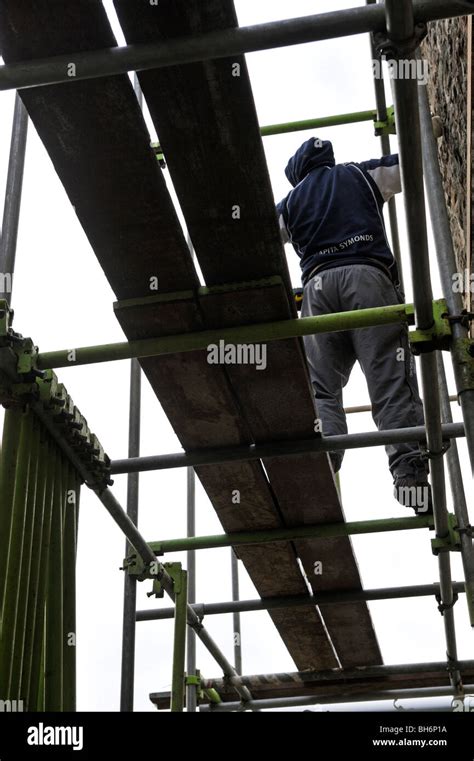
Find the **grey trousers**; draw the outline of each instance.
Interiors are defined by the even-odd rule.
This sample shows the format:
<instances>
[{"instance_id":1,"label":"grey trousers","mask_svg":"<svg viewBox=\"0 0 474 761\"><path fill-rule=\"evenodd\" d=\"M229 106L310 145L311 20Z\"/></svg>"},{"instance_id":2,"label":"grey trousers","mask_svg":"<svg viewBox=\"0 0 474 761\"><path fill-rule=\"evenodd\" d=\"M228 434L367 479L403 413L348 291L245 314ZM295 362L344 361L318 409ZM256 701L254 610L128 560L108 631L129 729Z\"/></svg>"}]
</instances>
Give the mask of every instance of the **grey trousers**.
<instances>
[{"instance_id":1,"label":"grey trousers","mask_svg":"<svg viewBox=\"0 0 474 761\"><path fill-rule=\"evenodd\" d=\"M306 336L304 341L316 403L318 415L321 421L323 436L347 434L347 425L343 405L343 390L357 359L366 378L372 406L372 415L378 430L424 425L422 404L419 396L414 357L410 350L406 326L396 325L385 326ZM403 296L384 272L375 266L358 264L330 269L317 274L305 285L302 309L302 317L403 303ZM391 472L394 477L414 476L423 480L428 470L417 444L397 444L385 446ZM344 452L330 453L335 469L339 470Z\"/></svg>"}]
</instances>

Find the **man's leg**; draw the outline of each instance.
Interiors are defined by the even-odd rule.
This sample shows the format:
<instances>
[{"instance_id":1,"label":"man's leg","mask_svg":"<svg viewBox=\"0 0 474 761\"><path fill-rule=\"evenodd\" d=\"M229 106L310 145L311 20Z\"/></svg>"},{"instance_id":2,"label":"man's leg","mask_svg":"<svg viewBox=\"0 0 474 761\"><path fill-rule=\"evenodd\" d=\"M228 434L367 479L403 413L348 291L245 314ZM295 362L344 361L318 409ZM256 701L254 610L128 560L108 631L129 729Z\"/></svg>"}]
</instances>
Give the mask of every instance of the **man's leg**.
<instances>
[{"instance_id":1,"label":"man's leg","mask_svg":"<svg viewBox=\"0 0 474 761\"><path fill-rule=\"evenodd\" d=\"M410 350L407 327L398 324L351 331L356 354L366 378L372 405L372 416L379 430L424 425L423 408L419 395L414 358ZM367 308L402 303L402 298L388 278L383 272L374 267L364 266L354 267L354 273L346 273L344 288L352 309ZM395 481L405 479L407 483L420 484L427 482L428 468L417 443L392 444L386 447L390 469Z\"/></svg>"},{"instance_id":2,"label":"man's leg","mask_svg":"<svg viewBox=\"0 0 474 761\"><path fill-rule=\"evenodd\" d=\"M355 355L348 331L304 336L304 342L316 403L317 413L322 425L323 436L347 434L347 425L343 407L342 392L349 379L350 373L355 361ZM336 270L326 270L305 285L301 316L305 317L342 311L338 296ZM340 450L329 453L335 472L340 469L344 453Z\"/></svg>"}]
</instances>

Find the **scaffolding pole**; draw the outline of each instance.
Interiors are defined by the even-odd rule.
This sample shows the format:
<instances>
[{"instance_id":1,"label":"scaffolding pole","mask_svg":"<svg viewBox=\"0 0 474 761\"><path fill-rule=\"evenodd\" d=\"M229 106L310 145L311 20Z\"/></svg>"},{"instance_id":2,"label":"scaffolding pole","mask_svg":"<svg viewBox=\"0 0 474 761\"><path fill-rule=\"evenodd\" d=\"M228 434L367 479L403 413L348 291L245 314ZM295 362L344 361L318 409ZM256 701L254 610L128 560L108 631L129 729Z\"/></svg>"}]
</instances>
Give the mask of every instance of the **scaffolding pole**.
<instances>
[{"instance_id":1,"label":"scaffolding pole","mask_svg":"<svg viewBox=\"0 0 474 761\"><path fill-rule=\"evenodd\" d=\"M190 539L196 535L196 510L195 487L195 474L192 466L186 469L187 477L187 535ZM196 552L192 549L187 551L188 589L188 601L192 607L196 601ZM187 646L187 670L188 676L196 676L196 636L194 630L191 629L188 633ZM188 683L186 689L186 702L187 712L195 712L197 705L197 685L192 683Z\"/></svg>"},{"instance_id":2,"label":"scaffolding pole","mask_svg":"<svg viewBox=\"0 0 474 761\"><path fill-rule=\"evenodd\" d=\"M0 275L2 284L0 288L0 299L4 299L10 303L15 263L20 213L28 127L28 115L22 101L17 93L15 101L11 142L3 218L3 223L0 236Z\"/></svg>"},{"instance_id":3,"label":"scaffolding pole","mask_svg":"<svg viewBox=\"0 0 474 761\"><path fill-rule=\"evenodd\" d=\"M124 598L123 621L121 677L121 711L133 711L134 693L135 637L135 627L137 584L136 578L132 575L125 573L124 578ZM130 370L129 441L128 448L130 457L138 457L140 452L140 418L141 396L141 369L137 359L132 359ZM127 514L134 525L138 525L139 494L139 473L129 473L127 487ZM130 543L126 541L125 554L126 558L132 550Z\"/></svg>"},{"instance_id":4,"label":"scaffolding pole","mask_svg":"<svg viewBox=\"0 0 474 761\"><path fill-rule=\"evenodd\" d=\"M465 578L465 584L466 598L471 626L474 626L474 550L470 533L470 523L457 444L454 439L449 441L449 447L446 454L446 459L454 509L461 546L461 554ZM438 377L441 397L442 413L443 422L449 423L453 420L448 397L448 389L442 353L439 353L437 358L438 364Z\"/></svg>"},{"instance_id":5,"label":"scaffolding pole","mask_svg":"<svg viewBox=\"0 0 474 761\"><path fill-rule=\"evenodd\" d=\"M124 594L121 673L121 692L120 711L125 712L133 711L134 701L135 643L136 634L135 629L137 586L137 581L134 576L126 573L124 577ZM141 370L138 360L132 359L130 365L130 387L128 449L130 457L139 457L140 453L141 403ZM139 473L129 473L127 481L127 514L134 524L138 526L139 496ZM143 105L143 97L136 73L134 79L134 89L141 109ZM125 557L129 555L132 549L130 544L126 541L125 550Z\"/></svg>"},{"instance_id":6,"label":"scaffolding pole","mask_svg":"<svg viewBox=\"0 0 474 761\"><path fill-rule=\"evenodd\" d=\"M430 515L423 516L419 515L415 517L393 518L352 522L329 523L263 530L235 532L224 534L181 538L149 542L147 546L157 555L194 549L198 550L228 547L235 547L240 545L259 544L307 538L331 538L335 537L409 530L415 530L432 527L434 518Z\"/></svg>"},{"instance_id":7,"label":"scaffolding pole","mask_svg":"<svg viewBox=\"0 0 474 761\"><path fill-rule=\"evenodd\" d=\"M238 610L234 610L233 615L233 629L234 657L235 669L238 674L242 674L242 656L241 633L241 625L240 614ZM238 603L239 599L239 578L238 559L233 548L231 548L231 569L232 591L232 598L235 603Z\"/></svg>"},{"instance_id":8,"label":"scaffolding pole","mask_svg":"<svg viewBox=\"0 0 474 761\"><path fill-rule=\"evenodd\" d=\"M276 441L265 444L212 448L186 453L181 452L169 454L117 460L111 462L111 475L139 472L232 462L257 460L269 457L276 458L312 452L321 452L344 449L353 449L367 447L384 446L395 443L416 442L426 442L426 430L423 425L410 428L391 429L353 434L347 434L289 441ZM442 425L443 437L447 440L464 436L464 427L462 422Z\"/></svg>"},{"instance_id":9,"label":"scaffolding pole","mask_svg":"<svg viewBox=\"0 0 474 761\"><path fill-rule=\"evenodd\" d=\"M413 285L416 322L419 329L429 329L434 321L432 303L433 299L430 272L424 194L421 131L417 80L408 78L394 80L395 107L400 150L402 185L404 193L406 220ZM421 355L423 400L430 468L436 536L443 539L448 533L442 435L436 355L432 352ZM385 5L387 25L388 45L395 58L414 59L413 52L417 47L412 0L386 0ZM455 600L453 595L449 553L443 552L438 557L441 592L441 604L446 638L448 666L457 662L457 652L453 608ZM460 688L461 676L458 670L451 670L450 675L453 687Z\"/></svg>"},{"instance_id":10,"label":"scaffolding pole","mask_svg":"<svg viewBox=\"0 0 474 761\"><path fill-rule=\"evenodd\" d=\"M463 310L462 295L453 288L453 277L458 271L451 232L439 162L436 140L433 132L428 94L426 85L418 84L423 147L424 169L426 180L426 190L430 209L434 240L442 289L450 314L460 316ZM474 473L474 357L471 353L473 344L469 340L468 326L461 321L452 322L453 343L451 353L459 400L462 410L471 465Z\"/></svg>"},{"instance_id":11,"label":"scaffolding pole","mask_svg":"<svg viewBox=\"0 0 474 761\"><path fill-rule=\"evenodd\" d=\"M400 286L404 293L404 282L403 273L396 204L396 200L393 195L388 201L388 205L392 247L393 253L397 264ZM374 89L376 104L376 113L378 122L386 122L388 117L383 74L378 79L374 73ZM383 157L391 154L390 136L383 131L380 137ZM373 61L382 59L377 51L373 35L370 36L370 44L372 60ZM366 5L375 5L378 0L366 0Z\"/></svg>"},{"instance_id":12,"label":"scaffolding pole","mask_svg":"<svg viewBox=\"0 0 474 761\"><path fill-rule=\"evenodd\" d=\"M40 353L36 357L36 367L41 370L47 370L135 358L140 358L206 349L211 345L219 346L220 342L237 344L241 342L256 343L338 331L351 330L401 323L406 324L411 320L410 311L412 305L402 304L384 306L301 318L259 323L211 330L199 331L117 343L83 347ZM431 322L424 327L431 327L433 320L432 297L425 305L431 313Z\"/></svg>"},{"instance_id":13,"label":"scaffolding pole","mask_svg":"<svg viewBox=\"0 0 474 761\"><path fill-rule=\"evenodd\" d=\"M211 615L260 611L287 608L346 603L362 601L370 602L380 600L386 600L410 598L428 596L434 597L439 596L440 592L439 584L432 584L367 590L356 590L348 592L322 592L306 596L302 595L287 596L262 599L233 601L217 603L201 603L192 605L193 609L200 618ZM166 620L174 618L174 608L149 609L137 611L136 621ZM462 594L466 590L463 582L453 582L453 589L456 594Z\"/></svg>"},{"instance_id":14,"label":"scaffolding pole","mask_svg":"<svg viewBox=\"0 0 474 761\"><path fill-rule=\"evenodd\" d=\"M124 74L130 71L142 71L220 58L226 58L246 53L355 35L364 33L385 31L385 15L383 6L369 5L350 9L244 27L229 28L198 35L159 41L155 43L130 45L85 52L72 52L51 58L8 64L0 68L0 90L21 89L67 82L71 83L88 79ZM472 4L464 0L414 0L415 23L444 18L462 16L473 12ZM69 73L71 60L75 63L75 72L72 78Z\"/></svg>"}]
</instances>

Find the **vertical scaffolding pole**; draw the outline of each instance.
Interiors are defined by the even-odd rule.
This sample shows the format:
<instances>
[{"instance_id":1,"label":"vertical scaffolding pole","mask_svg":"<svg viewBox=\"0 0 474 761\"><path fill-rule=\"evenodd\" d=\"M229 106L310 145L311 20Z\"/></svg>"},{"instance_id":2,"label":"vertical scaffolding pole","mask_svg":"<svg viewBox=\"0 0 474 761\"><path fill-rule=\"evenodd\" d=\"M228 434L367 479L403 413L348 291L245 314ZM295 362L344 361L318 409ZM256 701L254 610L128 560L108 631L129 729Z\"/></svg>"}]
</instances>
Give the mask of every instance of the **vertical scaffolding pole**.
<instances>
[{"instance_id":1,"label":"vertical scaffolding pole","mask_svg":"<svg viewBox=\"0 0 474 761\"><path fill-rule=\"evenodd\" d=\"M399 234L396 204L396 200L393 195L388 202L389 217L392 246L392 250L396 261L399 275L399 282L404 293L404 283ZM381 72L380 80L374 76L374 86L377 114L378 121L385 121L388 119L384 80ZM389 135L382 134L381 138L382 156L391 155L391 145ZM381 59L375 44L373 34L370 34L370 41L372 60ZM366 0L367 5L376 4L377 0Z\"/></svg>"},{"instance_id":2,"label":"vertical scaffolding pole","mask_svg":"<svg viewBox=\"0 0 474 761\"><path fill-rule=\"evenodd\" d=\"M398 79L394 80L394 92L401 161L402 186L405 198L405 208L414 294L416 323L419 329L429 329L434 323L432 304L433 298L430 271L424 196L422 147L417 81L413 78ZM435 352L421 355L422 383L424 410L430 466L436 535L442 539L449 534L446 500L439 390L437 379L437 364ZM408 51L416 49L415 32L412 0L386 0L385 5L388 38L387 49L398 59L413 59L414 55ZM438 557L440 578L441 600L451 683L458 691L461 687L461 677L456 667L457 652L453 610L454 598L452 584L449 552L441 552Z\"/></svg>"},{"instance_id":3,"label":"vertical scaffolding pole","mask_svg":"<svg viewBox=\"0 0 474 761\"><path fill-rule=\"evenodd\" d=\"M465 578L465 584L466 598L471 626L474 626L474 551L471 538L468 531L470 524L456 439L452 439L446 455L449 477L454 507L461 543L461 553ZM443 423L453 422L443 358L441 351L438 355L438 377L441 396L442 414Z\"/></svg>"},{"instance_id":4,"label":"vertical scaffolding pole","mask_svg":"<svg viewBox=\"0 0 474 761\"><path fill-rule=\"evenodd\" d=\"M121 711L133 711L134 675L135 660L136 604L136 579L132 574L124 573L124 598L122 654L121 689ZM139 456L140 442L141 369L137 360L133 359L131 363L130 393L129 434L129 456L134 457ZM138 521L139 475L130 473L128 477L127 490L127 514L136 526ZM131 545L126 541L125 555L128 556L132 550Z\"/></svg>"},{"instance_id":5,"label":"vertical scaffolding pole","mask_svg":"<svg viewBox=\"0 0 474 761\"><path fill-rule=\"evenodd\" d=\"M124 597L121 676L121 690L120 711L125 712L133 712L134 696L135 649L136 623L136 606L137 584L136 578L125 572L124 577ZM141 402L141 369L137 359L132 359L130 367L129 437L128 451L130 457L138 457L140 453L140 424ZM129 473L127 481L127 514L134 524L138 524L139 490L139 474ZM143 97L136 73L134 79L134 89L141 108L143 104ZM125 556L129 555L132 550L130 543L126 541Z\"/></svg>"},{"instance_id":6,"label":"vertical scaffolding pole","mask_svg":"<svg viewBox=\"0 0 474 761\"><path fill-rule=\"evenodd\" d=\"M233 628L234 650L234 663L236 672L240 675L242 675L242 659L241 636L241 621L239 612L233 612ZM239 601L239 580L238 559L233 548L231 548L231 560L232 582L232 601Z\"/></svg>"},{"instance_id":7,"label":"vertical scaffolding pole","mask_svg":"<svg viewBox=\"0 0 474 761\"><path fill-rule=\"evenodd\" d=\"M174 583L175 601L174 649L173 650L173 668L171 698L171 712L182 712L184 707L185 664L187 622L187 572L180 568L172 574Z\"/></svg>"},{"instance_id":8,"label":"vertical scaffolding pole","mask_svg":"<svg viewBox=\"0 0 474 761\"><path fill-rule=\"evenodd\" d=\"M443 294L451 315L460 315L463 309L461 293L453 288L454 283L453 278L458 269L456 261L439 162L436 139L433 132L428 94L426 85L419 84L420 113L422 129L424 168L426 179L426 189L431 215L438 265ZM468 328L460 322L453 322L452 326L453 342L451 353L458 394L462 410L466 434L466 438L472 469L474 473L474 389L472 381L472 368L474 360L469 354Z\"/></svg>"},{"instance_id":9,"label":"vertical scaffolding pole","mask_svg":"<svg viewBox=\"0 0 474 761\"><path fill-rule=\"evenodd\" d=\"M7 180L2 230L0 241L0 275L2 279L0 286L0 298L11 302L11 294L16 252L23 180L28 126L28 115L20 97L16 94Z\"/></svg>"},{"instance_id":10,"label":"vertical scaffolding pole","mask_svg":"<svg viewBox=\"0 0 474 761\"><path fill-rule=\"evenodd\" d=\"M194 537L196 533L195 516L195 475L194 468L188 466L187 471L187 537ZM187 557L188 583L188 600L191 605L196 602L196 550L187 550ZM187 650L187 673L192 676L196 675L196 634L191 628L188 633ZM188 684L186 690L186 704L188 712L195 712L197 707L197 685L193 684Z\"/></svg>"},{"instance_id":11,"label":"vertical scaffolding pole","mask_svg":"<svg viewBox=\"0 0 474 761\"><path fill-rule=\"evenodd\" d=\"M196 534L196 513L195 472L193 467L187 467L187 537L194 537ZM196 602L196 550L187 550L188 594L188 600L191 605ZM190 627L187 637L187 674L195 677L197 668L196 657L196 635L194 630ZM189 683L186 689L186 700L187 712L196 712L197 708L197 702L198 688L196 684ZM188 247L194 260L194 250L189 232L188 231L187 240Z\"/></svg>"}]
</instances>

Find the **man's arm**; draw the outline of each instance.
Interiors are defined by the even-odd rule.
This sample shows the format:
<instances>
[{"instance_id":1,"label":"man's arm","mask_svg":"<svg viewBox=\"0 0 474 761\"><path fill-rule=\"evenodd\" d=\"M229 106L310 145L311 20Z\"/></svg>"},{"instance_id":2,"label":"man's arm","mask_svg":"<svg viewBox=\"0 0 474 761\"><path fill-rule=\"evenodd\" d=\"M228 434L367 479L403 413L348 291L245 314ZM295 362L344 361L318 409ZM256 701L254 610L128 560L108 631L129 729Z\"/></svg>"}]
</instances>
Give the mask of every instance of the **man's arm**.
<instances>
[{"instance_id":1,"label":"man's arm","mask_svg":"<svg viewBox=\"0 0 474 761\"><path fill-rule=\"evenodd\" d=\"M393 154L380 158L362 162L359 165L363 172L368 174L375 183L384 201L388 201L394 195L401 192L401 182L399 160L398 154Z\"/></svg>"},{"instance_id":2,"label":"man's arm","mask_svg":"<svg viewBox=\"0 0 474 761\"><path fill-rule=\"evenodd\" d=\"M284 245L290 240L289 235L286 224L284 215L284 211L286 203L286 198L276 205L276 212L279 224L281 238Z\"/></svg>"}]
</instances>

